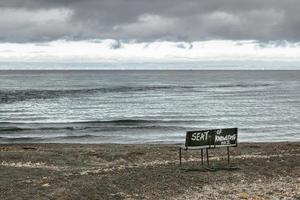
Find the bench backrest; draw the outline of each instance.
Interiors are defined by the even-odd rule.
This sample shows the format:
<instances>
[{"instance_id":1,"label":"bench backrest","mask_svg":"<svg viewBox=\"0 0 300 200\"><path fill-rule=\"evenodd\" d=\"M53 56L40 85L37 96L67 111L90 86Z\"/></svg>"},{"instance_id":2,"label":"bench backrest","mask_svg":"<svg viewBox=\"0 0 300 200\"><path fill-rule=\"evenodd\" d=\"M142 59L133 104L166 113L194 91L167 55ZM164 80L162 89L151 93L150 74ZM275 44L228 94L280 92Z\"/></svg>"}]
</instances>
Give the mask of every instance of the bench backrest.
<instances>
[{"instance_id":1,"label":"bench backrest","mask_svg":"<svg viewBox=\"0 0 300 200\"><path fill-rule=\"evenodd\" d=\"M225 129L218 129L206 130L192 131L188 131L186 132L186 136L185 147L192 147L209 148L224 147L229 146L236 147L237 145L238 128L227 128Z\"/></svg>"}]
</instances>

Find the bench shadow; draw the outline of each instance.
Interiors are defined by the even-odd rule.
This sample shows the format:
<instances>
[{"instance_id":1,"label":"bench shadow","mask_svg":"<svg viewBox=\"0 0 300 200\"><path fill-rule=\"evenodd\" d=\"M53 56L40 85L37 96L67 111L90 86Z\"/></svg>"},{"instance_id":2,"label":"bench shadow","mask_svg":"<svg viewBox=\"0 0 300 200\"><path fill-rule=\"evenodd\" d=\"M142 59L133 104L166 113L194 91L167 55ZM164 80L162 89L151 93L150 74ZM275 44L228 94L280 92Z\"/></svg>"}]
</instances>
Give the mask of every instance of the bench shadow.
<instances>
[{"instance_id":1,"label":"bench shadow","mask_svg":"<svg viewBox=\"0 0 300 200\"><path fill-rule=\"evenodd\" d=\"M180 170L186 172L209 172L226 171L233 171L240 170L240 168L235 166L225 167L219 166L215 166L213 167L209 167L211 168L206 167L200 168L182 168L181 166Z\"/></svg>"},{"instance_id":2,"label":"bench shadow","mask_svg":"<svg viewBox=\"0 0 300 200\"><path fill-rule=\"evenodd\" d=\"M208 170L204 168L180 168L181 171L188 172L207 172Z\"/></svg>"}]
</instances>

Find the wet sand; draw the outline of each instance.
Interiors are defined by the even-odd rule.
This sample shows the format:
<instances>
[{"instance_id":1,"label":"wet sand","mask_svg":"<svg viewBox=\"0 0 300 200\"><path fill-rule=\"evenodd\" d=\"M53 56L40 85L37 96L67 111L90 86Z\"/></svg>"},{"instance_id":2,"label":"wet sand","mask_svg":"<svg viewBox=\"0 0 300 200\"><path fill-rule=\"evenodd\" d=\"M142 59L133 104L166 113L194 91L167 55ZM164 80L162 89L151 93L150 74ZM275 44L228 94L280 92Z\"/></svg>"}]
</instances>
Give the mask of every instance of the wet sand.
<instances>
[{"instance_id":1,"label":"wet sand","mask_svg":"<svg viewBox=\"0 0 300 200\"><path fill-rule=\"evenodd\" d=\"M227 163L226 148L215 149L210 151L210 163L217 169L212 171L201 168L200 151L183 151L183 163L180 169L178 155L178 145L125 145L107 144L103 145L77 144L0 144L0 199L300 199L300 142L293 143L255 143L241 144L236 148L230 148L232 165L236 166L240 169L232 170L226 169Z\"/></svg>"}]
</instances>

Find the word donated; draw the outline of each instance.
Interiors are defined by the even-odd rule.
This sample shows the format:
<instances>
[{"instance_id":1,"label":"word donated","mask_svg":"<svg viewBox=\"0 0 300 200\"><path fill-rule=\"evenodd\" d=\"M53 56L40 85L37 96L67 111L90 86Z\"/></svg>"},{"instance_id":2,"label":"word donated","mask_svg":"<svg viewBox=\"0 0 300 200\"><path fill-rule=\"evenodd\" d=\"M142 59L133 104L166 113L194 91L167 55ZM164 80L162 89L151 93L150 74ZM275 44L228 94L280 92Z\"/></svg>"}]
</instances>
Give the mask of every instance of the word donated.
<instances>
[{"instance_id":1,"label":"word donated","mask_svg":"<svg viewBox=\"0 0 300 200\"><path fill-rule=\"evenodd\" d=\"M220 142L222 146L223 145L230 144L231 142L229 141L234 141L236 140L236 136L238 135L234 134L232 135L221 136L217 135L215 137L215 142Z\"/></svg>"}]
</instances>

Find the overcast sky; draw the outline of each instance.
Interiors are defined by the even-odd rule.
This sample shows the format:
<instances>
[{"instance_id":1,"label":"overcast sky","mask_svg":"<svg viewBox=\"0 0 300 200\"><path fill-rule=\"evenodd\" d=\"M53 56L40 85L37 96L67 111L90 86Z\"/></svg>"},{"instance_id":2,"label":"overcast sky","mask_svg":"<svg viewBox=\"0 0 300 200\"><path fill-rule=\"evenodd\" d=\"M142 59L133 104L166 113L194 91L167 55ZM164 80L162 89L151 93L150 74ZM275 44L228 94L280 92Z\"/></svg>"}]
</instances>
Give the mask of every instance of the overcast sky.
<instances>
[{"instance_id":1,"label":"overcast sky","mask_svg":"<svg viewBox=\"0 0 300 200\"><path fill-rule=\"evenodd\" d=\"M189 41L213 39L246 40L257 40L261 41L280 40L298 41L300 37L300 0L294 0L174 0L0 0L0 41L5 42L29 42L48 41L62 39L78 40L92 38L133 39L145 41L161 39L165 40L182 40Z\"/></svg>"},{"instance_id":2,"label":"overcast sky","mask_svg":"<svg viewBox=\"0 0 300 200\"><path fill-rule=\"evenodd\" d=\"M20 57L33 58L38 55L33 52L51 51L43 47L42 50L35 46L34 51L18 52L17 56L15 50L19 50L24 45L32 44L38 46L51 46L56 41L73 42L79 42L76 47L80 48L80 42L85 41L92 43L102 43L108 39L116 40L108 45L108 49L117 49L133 43L143 44L146 49L152 42L163 41L173 42L172 48L186 49L186 53L181 53L180 56L189 55L188 51L194 48L196 42L215 41L221 41L221 46L228 41L235 42L236 52L241 51L239 44L248 45L250 40L250 47L254 49L260 48L279 47L281 52L283 47L293 48L293 59L299 59L300 23L300 0L0 0L0 45L1 59ZM12 48L7 44L18 43ZM238 55L231 55L232 59ZM259 58L264 56L260 53ZM273 54L269 51L268 55Z\"/></svg>"}]
</instances>

